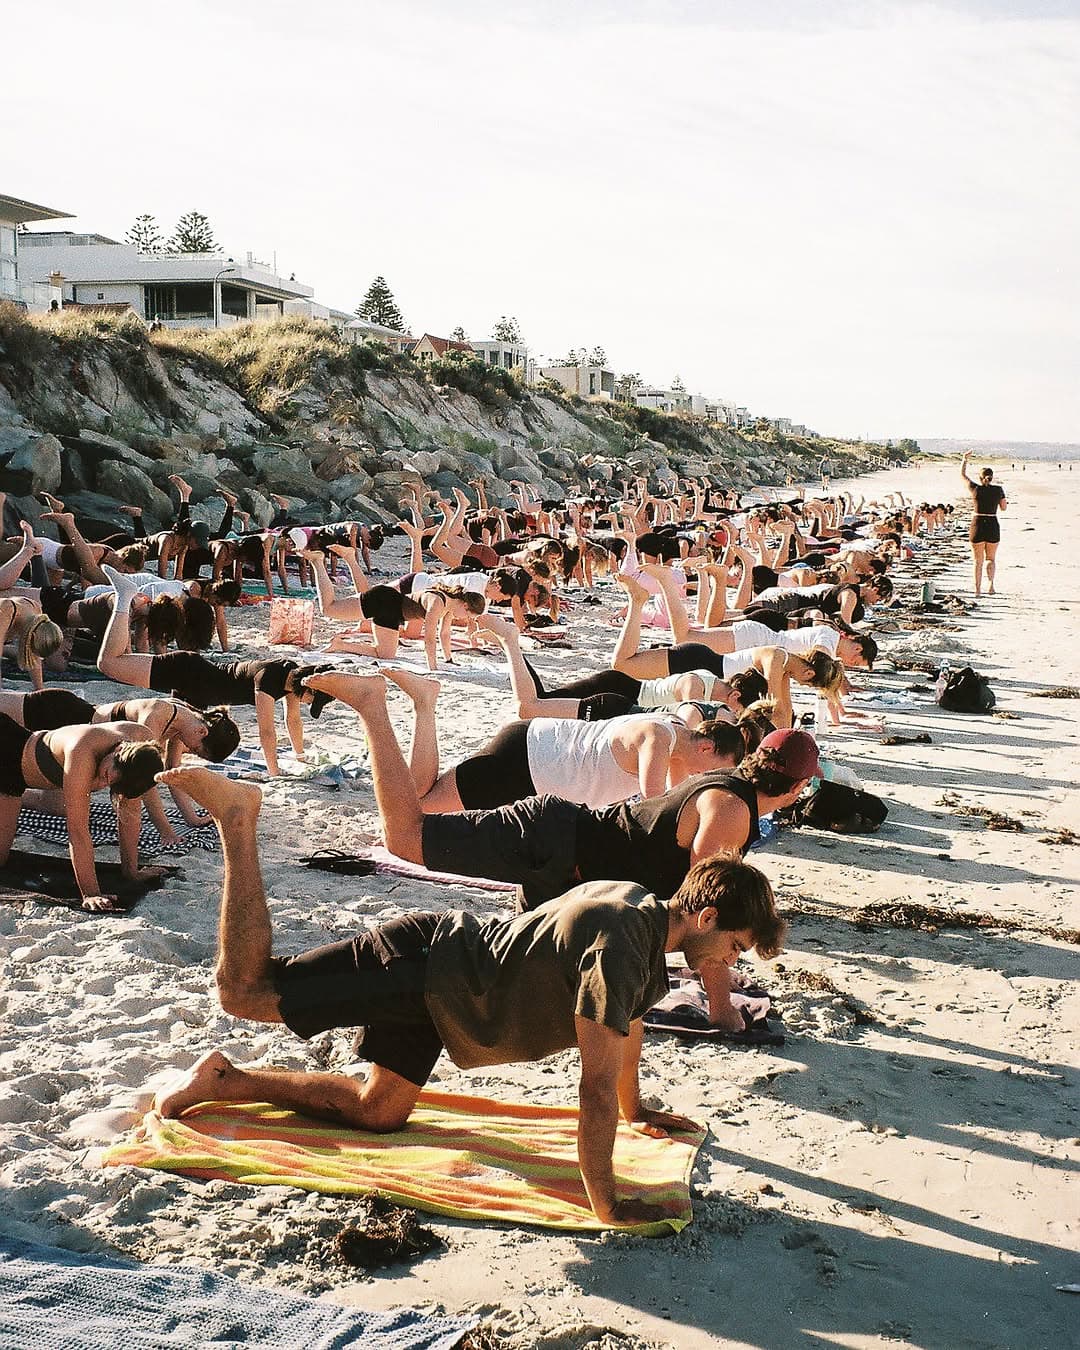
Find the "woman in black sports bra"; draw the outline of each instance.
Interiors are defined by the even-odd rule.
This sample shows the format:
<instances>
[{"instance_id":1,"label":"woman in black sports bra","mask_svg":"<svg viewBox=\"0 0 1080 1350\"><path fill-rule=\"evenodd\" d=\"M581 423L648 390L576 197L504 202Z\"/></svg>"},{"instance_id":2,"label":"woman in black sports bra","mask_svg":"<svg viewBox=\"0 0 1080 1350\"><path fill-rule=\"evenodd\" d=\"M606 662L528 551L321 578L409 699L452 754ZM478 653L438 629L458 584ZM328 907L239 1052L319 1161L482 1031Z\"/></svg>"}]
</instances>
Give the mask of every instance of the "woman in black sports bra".
<instances>
[{"instance_id":1,"label":"woman in black sports bra","mask_svg":"<svg viewBox=\"0 0 1080 1350\"><path fill-rule=\"evenodd\" d=\"M141 811L138 799L151 789L164 766L162 748L144 728L133 723L70 726L50 731L30 732L11 719L0 714L0 868L7 860L17 829L22 796L29 789L61 792L68 826L69 852L85 909L101 910L115 907L117 897L100 894L89 827L90 796L94 790L108 788L117 814L121 862L125 877L144 881L160 875L160 869L138 867L138 840Z\"/></svg>"},{"instance_id":2,"label":"woman in black sports bra","mask_svg":"<svg viewBox=\"0 0 1080 1350\"><path fill-rule=\"evenodd\" d=\"M961 473L972 499L973 515L969 533L974 565L974 591L976 596L981 596L984 567L990 594L995 594L996 556L1001 535L997 512L1007 510L1008 504L1004 489L998 484L993 483L993 470L988 467L982 469L978 485L971 480L967 471L971 450L963 452L961 466Z\"/></svg>"},{"instance_id":3,"label":"woman in black sports bra","mask_svg":"<svg viewBox=\"0 0 1080 1350\"><path fill-rule=\"evenodd\" d=\"M126 577L110 571L110 579L117 588L117 600L98 655L98 668L109 678L137 688L158 690L198 709L243 705L255 707L260 742L270 775L279 776L275 703L284 702L286 728L295 754L303 754L304 736L300 714L303 703L309 705L311 717L318 717L329 698L312 694L301 686L300 679L313 670L290 660L274 659L215 663L195 652L184 651L155 656L131 652L130 607L134 592Z\"/></svg>"}]
</instances>

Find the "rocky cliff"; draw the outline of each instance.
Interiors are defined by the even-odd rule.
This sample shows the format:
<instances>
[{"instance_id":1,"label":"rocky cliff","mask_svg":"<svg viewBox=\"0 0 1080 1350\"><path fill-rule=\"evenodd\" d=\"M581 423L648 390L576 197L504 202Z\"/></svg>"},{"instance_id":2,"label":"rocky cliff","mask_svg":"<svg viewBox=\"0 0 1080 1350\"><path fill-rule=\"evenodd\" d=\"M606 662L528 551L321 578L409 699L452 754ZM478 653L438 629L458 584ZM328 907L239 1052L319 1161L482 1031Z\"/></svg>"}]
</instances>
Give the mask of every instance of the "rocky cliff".
<instances>
[{"instance_id":1,"label":"rocky cliff","mask_svg":"<svg viewBox=\"0 0 1080 1350\"><path fill-rule=\"evenodd\" d=\"M231 488L260 524L271 518L270 490L302 502L311 519L386 519L396 505L403 478L415 478L445 491L482 477L495 501L508 497L510 479L526 480L548 499L629 475L646 475L657 488L679 476L709 475L741 487L813 477L819 457L828 449L838 472L856 472L893 453L883 446L783 437L762 424L755 435L737 435L719 426L520 388L506 374L471 363L444 363L427 369L378 349L345 347L326 327L295 320L209 332L148 334L139 321L81 314L35 320L0 305L0 489L9 492L14 509L34 519L39 509L32 495L43 490L58 493L80 514L104 525L120 525L116 503L140 504L151 527L172 520L167 475L179 472L193 484L194 515L216 519L221 502L204 500L217 482Z\"/></svg>"}]
</instances>

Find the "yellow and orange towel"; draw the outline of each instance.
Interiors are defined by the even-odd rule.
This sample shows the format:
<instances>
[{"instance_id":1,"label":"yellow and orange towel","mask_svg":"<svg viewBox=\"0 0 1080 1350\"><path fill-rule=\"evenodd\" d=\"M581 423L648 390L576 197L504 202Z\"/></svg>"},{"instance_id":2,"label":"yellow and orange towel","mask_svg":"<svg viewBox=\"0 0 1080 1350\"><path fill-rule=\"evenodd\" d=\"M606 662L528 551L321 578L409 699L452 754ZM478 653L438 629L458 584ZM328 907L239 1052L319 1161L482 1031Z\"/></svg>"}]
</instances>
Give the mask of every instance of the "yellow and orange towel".
<instances>
[{"instance_id":1,"label":"yellow and orange towel","mask_svg":"<svg viewBox=\"0 0 1080 1350\"><path fill-rule=\"evenodd\" d=\"M404 1130L380 1136L329 1125L262 1103L205 1103L189 1109L177 1120L149 1113L130 1139L108 1149L102 1164L149 1167L206 1179L223 1179L250 1184L284 1184L327 1193L358 1194L377 1192L398 1202L440 1215L578 1230L605 1229L588 1205L577 1164L577 1109L504 1103L425 1091ZM658 1236L681 1230L692 1218L689 1185L691 1170L705 1131L683 1132L661 1140L639 1134L620 1123L614 1151L615 1176L623 1191L669 1208L669 1219L633 1227L632 1232Z\"/></svg>"}]
</instances>

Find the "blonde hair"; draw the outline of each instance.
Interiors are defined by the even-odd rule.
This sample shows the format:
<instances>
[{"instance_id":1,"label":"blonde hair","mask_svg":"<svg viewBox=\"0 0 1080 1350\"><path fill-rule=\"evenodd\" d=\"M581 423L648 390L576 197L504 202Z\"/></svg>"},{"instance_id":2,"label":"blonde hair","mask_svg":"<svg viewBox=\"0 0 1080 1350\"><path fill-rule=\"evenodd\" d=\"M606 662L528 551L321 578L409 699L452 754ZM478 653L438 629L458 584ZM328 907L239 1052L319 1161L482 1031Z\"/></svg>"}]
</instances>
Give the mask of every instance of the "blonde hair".
<instances>
[{"instance_id":1,"label":"blonde hair","mask_svg":"<svg viewBox=\"0 0 1080 1350\"><path fill-rule=\"evenodd\" d=\"M63 630L54 622L43 614L36 614L28 621L19 641L17 659L20 669L29 670L33 662L44 659L59 650L64 640Z\"/></svg>"},{"instance_id":2,"label":"blonde hair","mask_svg":"<svg viewBox=\"0 0 1080 1350\"><path fill-rule=\"evenodd\" d=\"M840 693L845 677L844 666L832 657L824 648L815 648L801 659L811 669L809 678L799 683L806 683L819 690L826 696L834 696Z\"/></svg>"}]
</instances>

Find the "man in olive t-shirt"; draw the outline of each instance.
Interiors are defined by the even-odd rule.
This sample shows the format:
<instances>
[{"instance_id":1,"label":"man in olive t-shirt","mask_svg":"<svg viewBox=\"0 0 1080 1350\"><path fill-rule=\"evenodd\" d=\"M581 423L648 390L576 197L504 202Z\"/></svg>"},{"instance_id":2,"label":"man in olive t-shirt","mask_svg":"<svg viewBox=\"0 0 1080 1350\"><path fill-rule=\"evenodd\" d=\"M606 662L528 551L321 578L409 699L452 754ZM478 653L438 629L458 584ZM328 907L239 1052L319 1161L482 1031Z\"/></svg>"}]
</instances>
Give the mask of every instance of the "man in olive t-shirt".
<instances>
[{"instance_id":1,"label":"man in olive t-shirt","mask_svg":"<svg viewBox=\"0 0 1080 1350\"><path fill-rule=\"evenodd\" d=\"M365 1081L341 1074L239 1069L217 1050L205 1055L176 1086L157 1096L158 1113L170 1117L203 1100L262 1101L364 1130L393 1131L404 1126L443 1047L460 1067L536 1060L576 1045L580 1055L578 1154L585 1189L596 1216L606 1223L641 1223L665 1217L662 1207L617 1194L611 1159L620 1114L634 1129L657 1137L694 1123L642 1106L638 1083L643 1015L667 990L665 953L678 950L699 971L731 964L752 945L764 956L777 953L783 930L766 877L734 856L719 855L695 865L674 897L665 902L630 883L592 882L521 916L484 922L465 912L407 914L339 943L276 959L256 840L260 789L197 767L168 770L159 781L180 787L213 815L223 843L224 875L216 980L222 1009L249 1020L285 1024L304 1037L337 1026L364 1026L364 1054L374 1066Z\"/></svg>"}]
</instances>

